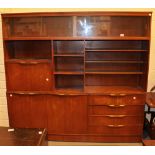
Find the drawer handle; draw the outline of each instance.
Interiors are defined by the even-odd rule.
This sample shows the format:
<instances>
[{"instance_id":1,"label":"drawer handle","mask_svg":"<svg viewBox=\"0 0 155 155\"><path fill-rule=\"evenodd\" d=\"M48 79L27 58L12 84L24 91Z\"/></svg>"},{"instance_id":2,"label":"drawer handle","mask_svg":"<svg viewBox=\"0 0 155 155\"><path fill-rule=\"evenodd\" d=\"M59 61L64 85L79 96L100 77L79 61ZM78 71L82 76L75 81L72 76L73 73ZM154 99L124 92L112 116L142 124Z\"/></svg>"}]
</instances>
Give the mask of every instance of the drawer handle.
<instances>
[{"instance_id":1,"label":"drawer handle","mask_svg":"<svg viewBox=\"0 0 155 155\"><path fill-rule=\"evenodd\" d=\"M64 94L58 94L56 95L62 96L66 95Z\"/></svg>"},{"instance_id":2,"label":"drawer handle","mask_svg":"<svg viewBox=\"0 0 155 155\"><path fill-rule=\"evenodd\" d=\"M126 106L124 105L106 105L113 108L124 107Z\"/></svg>"},{"instance_id":3,"label":"drawer handle","mask_svg":"<svg viewBox=\"0 0 155 155\"><path fill-rule=\"evenodd\" d=\"M116 97L123 96L121 97L128 95L126 94L110 94L110 96Z\"/></svg>"},{"instance_id":4,"label":"drawer handle","mask_svg":"<svg viewBox=\"0 0 155 155\"><path fill-rule=\"evenodd\" d=\"M35 65L39 63L37 62L28 62L22 61L17 63L20 63L18 64L25 65Z\"/></svg>"},{"instance_id":5,"label":"drawer handle","mask_svg":"<svg viewBox=\"0 0 155 155\"><path fill-rule=\"evenodd\" d=\"M28 95L37 95L37 93L28 93Z\"/></svg>"},{"instance_id":6,"label":"drawer handle","mask_svg":"<svg viewBox=\"0 0 155 155\"><path fill-rule=\"evenodd\" d=\"M80 94L65 94L61 93L63 94L59 93L61 94L54 94L60 96L66 96L64 95L69 96L78 96Z\"/></svg>"},{"instance_id":7,"label":"drawer handle","mask_svg":"<svg viewBox=\"0 0 155 155\"><path fill-rule=\"evenodd\" d=\"M127 116L125 115L106 115L107 117L114 118L122 118Z\"/></svg>"},{"instance_id":8,"label":"drawer handle","mask_svg":"<svg viewBox=\"0 0 155 155\"><path fill-rule=\"evenodd\" d=\"M106 125L109 127L114 128L118 128L126 126L124 125Z\"/></svg>"},{"instance_id":9,"label":"drawer handle","mask_svg":"<svg viewBox=\"0 0 155 155\"><path fill-rule=\"evenodd\" d=\"M28 93L20 92L16 92L13 94L22 95L37 95L37 93Z\"/></svg>"}]
</instances>

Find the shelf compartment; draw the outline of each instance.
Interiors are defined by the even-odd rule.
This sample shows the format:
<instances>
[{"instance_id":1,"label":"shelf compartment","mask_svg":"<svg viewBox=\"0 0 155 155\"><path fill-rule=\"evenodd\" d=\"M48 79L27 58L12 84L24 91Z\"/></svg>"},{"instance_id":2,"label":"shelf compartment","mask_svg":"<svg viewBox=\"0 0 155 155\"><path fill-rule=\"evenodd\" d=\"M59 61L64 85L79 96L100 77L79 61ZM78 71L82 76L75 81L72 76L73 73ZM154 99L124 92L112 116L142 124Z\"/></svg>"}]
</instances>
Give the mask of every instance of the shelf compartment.
<instances>
[{"instance_id":1,"label":"shelf compartment","mask_svg":"<svg viewBox=\"0 0 155 155\"><path fill-rule=\"evenodd\" d=\"M123 74L125 75L121 74L86 74L85 77L85 85L88 86L123 86L136 87L140 87L140 83L141 81L140 77L143 75L137 74Z\"/></svg>"},{"instance_id":2,"label":"shelf compartment","mask_svg":"<svg viewBox=\"0 0 155 155\"><path fill-rule=\"evenodd\" d=\"M89 51L91 52L86 52L85 56L85 60L88 61L144 61L146 53L132 52L133 53L129 52L111 52L113 51L105 52L99 52Z\"/></svg>"},{"instance_id":3,"label":"shelf compartment","mask_svg":"<svg viewBox=\"0 0 155 155\"><path fill-rule=\"evenodd\" d=\"M82 75L55 75L55 89L83 89L84 87L84 76Z\"/></svg>"},{"instance_id":4,"label":"shelf compartment","mask_svg":"<svg viewBox=\"0 0 155 155\"><path fill-rule=\"evenodd\" d=\"M98 74L94 73L96 74L86 74L85 77L85 86L121 86L136 87L136 88L141 86L141 76L143 75L139 74L124 74L122 77L122 74Z\"/></svg>"},{"instance_id":5,"label":"shelf compartment","mask_svg":"<svg viewBox=\"0 0 155 155\"><path fill-rule=\"evenodd\" d=\"M149 46L145 46L150 44L149 43L148 41L138 40L125 40L121 39L123 40L95 40L96 41L88 40L86 41L86 45L85 50L88 51L96 51L100 52L105 51L105 52L110 51L117 52L121 51L119 52L135 52L133 51L139 52L143 52L147 50Z\"/></svg>"},{"instance_id":6,"label":"shelf compartment","mask_svg":"<svg viewBox=\"0 0 155 155\"><path fill-rule=\"evenodd\" d=\"M84 58L82 57L56 57L54 58L55 66L55 72L60 72L58 71L62 72L60 71L65 72L65 71L68 72L73 72L71 71L78 72L83 72L84 70Z\"/></svg>"},{"instance_id":7,"label":"shelf compartment","mask_svg":"<svg viewBox=\"0 0 155 155\"><path fill-rule=\"evenodd\" d=\"M75 40L69 41L71 40L67 40L65 41L63 40L59 41L61 40L57 41L59 40L53 42L54 50L54 54L57 55L57 54L60 55L58 54L63 55L82 55L84 52L84 41L79 41Z\"/></svg>"},{"instance_id":8,"label":"shelf compartment","mask_svg":"<svg viewBox=\"0 0 155 155\"><path fill-rule=\"evenodd\" d=\"M86 63L85 67L85 71L88 72L142 72L142 64L136 63L122 63L124 64L120 63L101 63L103 64L99 63Z\"/></svg>"},{"instance_id":9,"label":"shelf compartment","mask_svg":"<svg viewBox=\"0 0 155 155\"><path fill-rule=\"evenodd\" d=\"M7 55L7 59L51 59L51 41L36 41L32 40L34 41L6 41L4 42L5 44L7 54L5 55Z\"/></svg>"}]
</instances>

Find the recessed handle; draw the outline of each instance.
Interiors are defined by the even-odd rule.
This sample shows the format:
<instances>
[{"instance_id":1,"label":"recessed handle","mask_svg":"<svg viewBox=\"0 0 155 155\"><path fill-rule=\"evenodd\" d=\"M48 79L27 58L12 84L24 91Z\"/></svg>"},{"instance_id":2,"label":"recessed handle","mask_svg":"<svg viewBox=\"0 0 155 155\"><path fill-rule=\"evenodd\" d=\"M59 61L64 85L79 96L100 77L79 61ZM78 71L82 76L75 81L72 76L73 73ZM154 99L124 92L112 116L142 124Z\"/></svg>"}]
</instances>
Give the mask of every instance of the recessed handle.
<instances>
[{"instance_id":1,"label":"recessed handle","mask_svg":"<svg viewBox=\"0 0 155 155\"><path fill-rule=\"evenodd\" d=\"M19 95L37 95L39 93L27 92L14 92L14 94Z\"/></svg>"},{"instance_id":2,"label":"recessed handle","mask_svg":"<svg viewBox=\"0 0 155 155\"><path fill-rule=\"evenodd\" d=\"M106 115L107 117L114 118L122 118L127 116L125 115Z\"/></svg>"},{"instance_id":3,"label":"recessed handle","mask_svg":"<svg viewBox=\"0 0 155 155\"><path fill-rule=\"evenodd\" d=\"M114 108L125 107L127 105L106 105L109 107Z\"/></svg>"},{"instance_id":4,"label":"recessed handle","mask_svg":"<svg viewBox=\"0 0 155 155\"><path fill-rule=\"evenodd\" d=\"M20 63L18 64L25 65L35 65L39 63L40 62L34 62L36 61L32 62L21 61L17 63Z\"/></svg>"},{"instance_id":5,"label":"recessed handle","mask_svg":"<svg viewBox=\"0 0 155 155\"><path fill-rule=\"evenodd\" d=\"M121 97L128 95L126 94L110 94L110 96L116 97L123 96Z\"/></svg>"},{"instance_id":6,"label":"recessed handle","mask_svg":"<svg viewBox=\"0 0 155 155\"><path fill-rule=\"evenodd\" d=\"M126 125L107 125L107 127L116 128L124 127Z\"/></svg>"}]
</instances>

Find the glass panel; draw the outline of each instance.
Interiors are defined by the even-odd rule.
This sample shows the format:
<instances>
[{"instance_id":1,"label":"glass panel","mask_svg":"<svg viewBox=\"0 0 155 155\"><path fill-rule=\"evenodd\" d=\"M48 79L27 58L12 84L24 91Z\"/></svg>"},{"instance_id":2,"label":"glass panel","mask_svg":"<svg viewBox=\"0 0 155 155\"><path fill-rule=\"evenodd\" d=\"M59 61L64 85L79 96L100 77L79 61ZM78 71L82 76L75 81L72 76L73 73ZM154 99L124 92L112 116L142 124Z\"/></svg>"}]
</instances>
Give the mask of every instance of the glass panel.
<instances>
[{"instance_id":1,"label":"glass panel","mask_svg":"<svg viewBox=\"0 0 155 155\"><path fill-rule=\"evenodd\" d=\"M116 16L88 16L84 17L77 17L77 36L117 36L115 37L120 36L122 37L127 36L146 36L148 35L147 30L149 27L147 24L147 17L130 17L122 16L124 17Z\"/></svg>"},{"instance_id":2,"label":"glass panel","mask_svg":"<svg viewBox=\"0 0 155 155\"><path fill-rule=\"evenodd\" d=\"M42 18L40 17L18 17L14 18L10 18L6 19L6 23L5 21L6 27L6 31L7 31L5 36L16 37L26 37L39 36L43 36L42 22Z\"/></svg>"},{"instance_id":3,"label":"glass panel","mask_svg":"<svg viewBox=\"0 0 155 155\"><path fill-rule=\"evenodd\" d=\"M54 37L52 36L56 37L54 36L58 37L57 36L59 37L68 36L73 36L73 17L62 17L56 16L58 17L44 17L44 21L46 33L47 36Z\"/></svg>"}]
</instances>

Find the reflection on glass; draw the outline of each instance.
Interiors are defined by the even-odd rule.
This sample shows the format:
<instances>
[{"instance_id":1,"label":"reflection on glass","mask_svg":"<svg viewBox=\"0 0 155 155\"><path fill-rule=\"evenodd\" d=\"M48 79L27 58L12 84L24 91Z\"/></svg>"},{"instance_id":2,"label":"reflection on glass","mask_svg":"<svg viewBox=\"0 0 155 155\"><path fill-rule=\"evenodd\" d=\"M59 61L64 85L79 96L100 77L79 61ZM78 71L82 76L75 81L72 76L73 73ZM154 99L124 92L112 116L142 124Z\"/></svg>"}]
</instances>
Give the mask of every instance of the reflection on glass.
<instances>
[{"instance_id":1,"label":"reflection on glass","mask_svg":"<svg viewBox=\"0 0 155 155\"><path fill-rule=\"evenodd\" d=\"M78 17L77 20L77 35L80 36L105 36L109 35L109 33L111 22L110 17L106 17L100 16L102 17L98 16L100 17Z\"/></svg>"}]
</instances>

